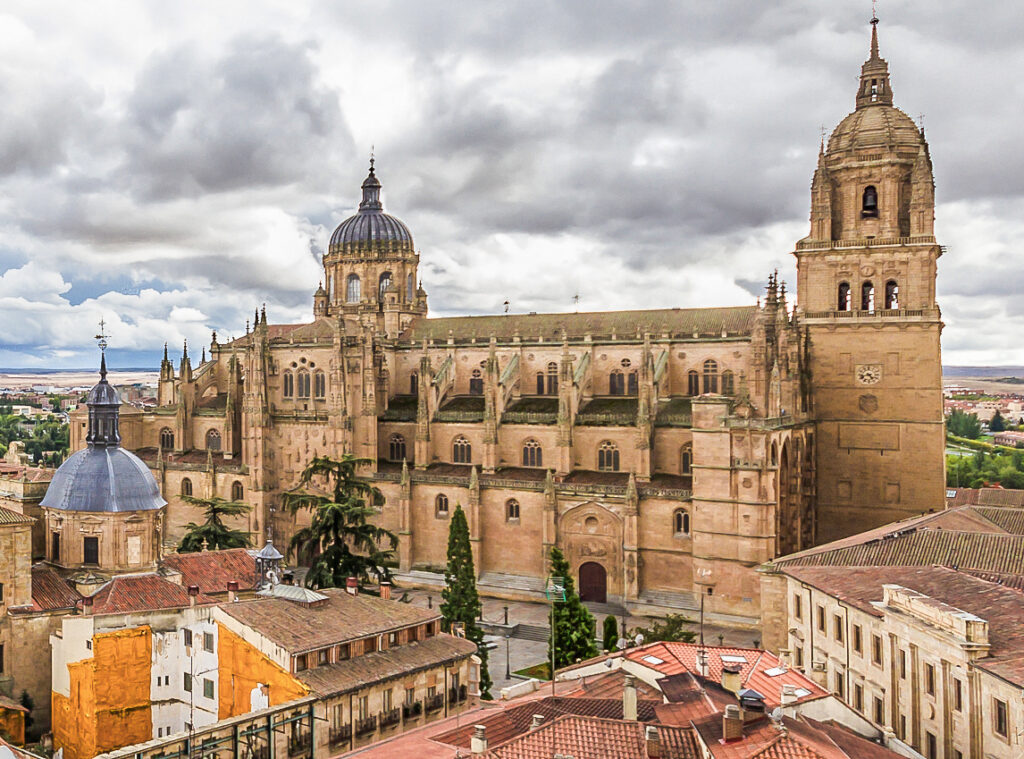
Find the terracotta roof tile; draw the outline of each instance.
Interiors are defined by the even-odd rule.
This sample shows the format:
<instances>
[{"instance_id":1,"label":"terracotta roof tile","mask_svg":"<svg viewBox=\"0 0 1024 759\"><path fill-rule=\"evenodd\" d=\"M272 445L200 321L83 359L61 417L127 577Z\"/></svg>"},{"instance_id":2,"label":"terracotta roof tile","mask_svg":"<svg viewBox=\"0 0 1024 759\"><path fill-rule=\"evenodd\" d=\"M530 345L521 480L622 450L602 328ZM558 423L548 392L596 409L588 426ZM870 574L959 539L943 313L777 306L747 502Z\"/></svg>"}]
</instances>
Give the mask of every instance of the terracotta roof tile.
<instances>
[{"instance_id":1,"label":"terracotta roof tile","mask_svg":"<svg viewBox=\"0 0 1024 759\"><path fill-rule=\"evenodd\" d=\"M258 583L255 573L255 558L246 548L231 549L167 555L163 561L163 565L182 574L182 586L198 585L203 593L208 594L226 592L228 581L238 581L241 590L250 590L256 588Z\"/></svg>"},{"instance_id":2,"label":"terracotta roof tile","mask_svg":"<svg viewBox=\"0 0 1024 759\"><path fill-rule=\"evenodd\" d=\"M645 725L639 722L564 715L541 727L523 734L489 751L485 756L495 759L548 759L556 754L569 755L577 759L647 759L648 755L645 737ZM657 726L662 749L661 759L700 759L702 753L693 730L689 728Z\"/></svg>"},{"instance_id":3,"label":"terracotta roof tile","mask_svg":"<svg viewBox=\"0 0 1024 759\"><path fill-rule=\"evenodd\" d=\"M471 641L445 634L440 634L422 641L407 643L387 650L368 653L345 661L316 667L297 673L296 677L310 687L312 691L323 697L359 689L371 683L408 675L424 669L440 666L467 658L476 652L477 648Z\"/></svg>"},{"instance_id":4,"label":"terracotta roof tile","mask_svg":"<svg viewBox=\"0 0 1024 759\"><path fill-rule=\"evenodd\" d=\"M1024 509L1020 508L981 506L975 506L974 510L979 514L1008 532L1017 535L1024 535ZM1024 491L996 491L1014 493L1024 496ZM1020 506L1020 503L1014 503L1013 506Z\"/></svg>"},{"instance_id":5,"label":"terracotta roof tile","mask_svg":"<svg viewBox=\"0 0 1024 759\"><path fill-rule=\"evenodd\" d=\"M117 576L101 587L92 597L92 613L97 615L184 608L190 606L190 599L186 588L154 573ZM215 600L201 593L197 598L197 604L215 604Z\"/></svg>"},{"instance_id":6,"label":"terracotta roof tile","mask_svg":"<svg viewBox=\"0 0 1024 759\"><path fill-rule=\"evenodd\" d=\"M329 598L321 605L306 605L279 598L262 598L229 604L222 607L225 613L258 632L290 653L296 654L314 650L338 643L438 619L440 615L436 611L419 608L394 600L385 600L365 594L351 596L343 589L329 588L318 591Z\"/></svg>"},{"instance_id":7,"label":"terracotta roof tile","mask_svg":"<svg viewBox=\"0 0 1024 759\"><path fill-rule=\"evenodd\" d=\"M569 697L585 697L595 699L622 699L626 672L617 669L602 674L585 677L579 680L579 688L565 695ZM662 694L655 688L638 679L635 684L639 699L661 700Z\"/></svg>"},{"instance_id":8,"label":"terracotta roof tile","mask_svg":"<svg viewBox=\"0 0 1024 759\"><path fill-rule=\"evenodd\" d=\"M82 596L74 587L64 579L53 569L46 565L37 565L32 567L31 574L31 588L33 604L32 611L54 611L75 609Z\"/></svg>"},{"instance_id":9,"label":"terracotta roof tile","mask_svg":"<svg viewBox=\"0 0 1024 759\"><path fill-rule=\"evenodd\" d=\"M30 525L36 521L33 518L0 506L0 525L16 525L21 524Z\"/></svg>"}]
</instances>

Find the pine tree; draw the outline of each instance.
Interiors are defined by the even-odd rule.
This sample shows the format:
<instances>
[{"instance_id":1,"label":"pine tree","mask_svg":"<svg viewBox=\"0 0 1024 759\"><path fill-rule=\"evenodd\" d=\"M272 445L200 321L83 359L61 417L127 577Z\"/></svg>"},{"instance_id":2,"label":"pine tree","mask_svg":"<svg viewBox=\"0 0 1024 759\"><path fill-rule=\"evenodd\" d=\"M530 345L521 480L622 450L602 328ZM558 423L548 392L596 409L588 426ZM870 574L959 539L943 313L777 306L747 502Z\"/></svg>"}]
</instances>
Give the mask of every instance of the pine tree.
<instances>
[{"instance_id":1,"label":"pine tree","mask_svg":"<svg viewBox=\"0 0 1024 759\"><path fill-rule=\"evenodd\" d=\"M482 608L476 585L475 571L467 519L461 505L457 505L450 522L445 580L440 609L445 630L450 631L453 623L461 623L465 631L465 637L479 646L477 656L481 659L480 676L480 692L483 699L491 699L490 688L492 683L488 668L488 651L481 646L484 634L478 623Z\"/></svg>"},{"instance_id":2,"label":"pine tree","mask_svg":"<svg viewBox=\"0 0 1024 759\"><path fill-rule=\"evenodd\" d=\"M992 432L1001 432L1006 430L1006 423L999 410L996 410L989 423L989 430Z\"/></svg>"},{"instance_id":3,"label":"pine tree","mask_svg":"<svg viewBox=\"0 0 1024 759\"><path fill-rule=\"evenodd\" d=\"M189 523L185 533L177 549L179 553L198 552L203 550L204 545L211 550L248 547L250 543L250 534L245 531L232 529L224 524L223 518L243 515L251 511L251 507L243 502L228 500L218 496L210 498L201 498L189 496L182 496L183 500L190 505L203 507L206 519L203 524Z\"/></svg>"},{"instance_id":4,"label":"pine tree","mask_svg":"<svg viewBox=\"0 0 1024 759\"><path fill-rule=\"evenodd\" d=\"M565 591L566 601L554 603L554 664L556 670L577 662L594 657L597 653L595 638L595 619L581 601L576 592L569 565L560 549L553 547L550 554L551 566L551 576L562 580ZM549 637L548 648L548 662L552 657L552 641Z\"/></svg>"},{"instance_id":5,"label":"pine tree","mask_svg":"<svg viewBox=\"0 0 1024 759\"><path fill-rule=\"evenodd\" d=\"M315 457L302 473L299 487L284 494L284 506L293 513L306 508L312 513L311 525L296 532L291 541L291 549L313 562L305 580L308 588L344 587L348 576L357 577L362 585L372 573L378 580L387 580L391 577L387 565L393 558L399 538L393 533L368 521L376 512L374 507L383 505L384 499L378 488L356 474L357 467L370 462L344 453L341 458ZM329 496L309 487L322 478L326 482Z\"/></svg>"}]
</instances>

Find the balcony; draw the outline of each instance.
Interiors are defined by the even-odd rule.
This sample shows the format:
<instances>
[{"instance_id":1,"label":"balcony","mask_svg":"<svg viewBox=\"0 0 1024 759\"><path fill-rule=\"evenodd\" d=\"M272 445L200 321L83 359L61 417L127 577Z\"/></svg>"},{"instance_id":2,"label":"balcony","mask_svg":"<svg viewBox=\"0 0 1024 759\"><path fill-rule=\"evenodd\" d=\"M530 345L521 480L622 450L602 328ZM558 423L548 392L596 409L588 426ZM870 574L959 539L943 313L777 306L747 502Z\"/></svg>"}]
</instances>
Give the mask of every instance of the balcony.
<instances>
[{"instance_id":1,"label":"balcony","mask_svg":"<svg viewBox=\"0 0 1024 759\"><path fill-rule=\"evenodd\" d=\"M309 752L312 746L312 738L311 733L307 732L293 735L289 738L288 745L288 754L291 758Z\"/></svg>"},{"instance_id":2,"label":"balcony","mask_svg":"<svg viewBox=\"0 0 1024 759\"><path fill-rule=\"evenodd\" d=\"M355 729L355 734L360 737L376 731L378 721L376 715L356 720Z\"/></svg>"},{"instance_id":3,"label":"balcony","mask_svg":"<svg viewBox=\"0 0 1024 759\"><path fill-rule=\"evenodd\" d=\"M401 721L401 711L398 707L381 712L379 716L380 728L385 728L397 724Z\"/></svg>"},{"instance_id":4,"label":"balcony","mask_svg":"<svg viewBox=\"0 0 1024 759\"><path fill-rule=\"evenodd\" d=\"M419 700L411 703L402 704L402 715L404 720L417 719L423 712L423 702Z\"/></svg>"},{"instance_id":5,"label":"balcony","mask_svg":"<svg viewBox=\"0 0 1024 759\"><path fill-rule=\"evenodd\" d=\"M346 724L338 726L330 726L328 736L329 744L333 746L341 743L345 743L350 741L352 737L352 724Z\"/></svg>"},{"instance_id":6,"label":"balcony","mask_svg":"<svg viewBox=\"0 0 1024 759\"><path fill-rule=\"evenodd\" d=\"M449 703L454 704L463 702L467 699L468 691L466 684L461 686L455 687L449 689Z\"/></svg>"},{"instance_id":7,"label":"balcony","mask_svg":"<svg viewBox=\"0 0 1024 759\"><path fill-rule=\"evenodd\" d=\"M426 700L426 712L429 713L439 710L444 706L444 693L440 693L433 696L429 696Z\"/></svg>"}]
</instances>

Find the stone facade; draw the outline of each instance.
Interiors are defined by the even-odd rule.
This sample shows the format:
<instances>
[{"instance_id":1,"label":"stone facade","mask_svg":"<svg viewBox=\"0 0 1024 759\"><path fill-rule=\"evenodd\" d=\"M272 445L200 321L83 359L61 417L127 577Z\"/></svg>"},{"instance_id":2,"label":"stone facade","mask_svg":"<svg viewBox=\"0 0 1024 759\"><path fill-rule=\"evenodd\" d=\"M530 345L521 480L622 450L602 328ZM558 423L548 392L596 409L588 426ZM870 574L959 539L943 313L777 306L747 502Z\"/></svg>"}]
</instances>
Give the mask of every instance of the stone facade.
<instances>
[{"instance_id":1,"label":"stone facade","mask_svg":"<svg viewBox=\"0 0 1024 759\"><path fill-rule=\"evenodd\" d=\"M187 348L176 370L164 352L156 407L125 412L124 442L151 466L169 503L163 539L173 545L197 512L179 499L181 493L243 498L254 507L244 527L283 546L302 523L281 509L281 498L313 455L351 453L371 460L365 470L386 495L379 522L398 533L400 571L436 570L443 564L448 516L458 502L466 508L484 593L537 592L542 586L549 548L564 548L586 599L619 601L632 608L697 608L696 594L704 595L711 613L757 617L760 586L751 568L772 558L942 503L942 427L938 309L934 299L935 262L941 250L932 236L933 196L930 159L922 133L892 103L887 71L874 40L854 112L839 125L821 156L812 189L811 234L797 244L798 298L795 308L774 275L758 305L724 308L427 319L427 295L418 284L418 257L406 226L383 212L372 166L358 213L337 228L324 259L326 286L315 291L311 324L278 325L259 310L243 338L210 342L208 358L193 370ZM84 427L72 424L73 445L80 445Z\"/></svg>"}]
</instances>

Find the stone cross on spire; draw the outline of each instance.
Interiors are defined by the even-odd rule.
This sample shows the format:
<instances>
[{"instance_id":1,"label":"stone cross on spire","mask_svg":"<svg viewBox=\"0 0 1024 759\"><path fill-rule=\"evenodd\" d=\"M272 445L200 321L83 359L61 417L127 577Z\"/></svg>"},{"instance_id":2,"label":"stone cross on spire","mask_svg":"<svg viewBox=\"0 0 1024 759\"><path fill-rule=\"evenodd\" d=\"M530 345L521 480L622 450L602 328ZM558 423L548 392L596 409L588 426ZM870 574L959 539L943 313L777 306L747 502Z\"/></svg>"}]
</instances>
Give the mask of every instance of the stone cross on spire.
<instances>
[{"instance_id":1,"label":"stone cross on spire","mask_svg":"<svg viewBox=\"0 0 1024 759\"><path fill-rule=\"evenodd\" d=\"M878 38L878 26L879 20L873 9L873 15L870 22L872 28L869 59L862 65L859 87L856 99L856 108L860 109L867 106L879 104L892 106L893 101L892 92L890 87L888 65L886 61L880 57Z\"/></svg>"}]
</instances>

